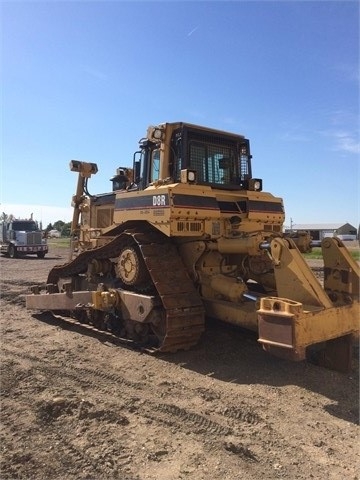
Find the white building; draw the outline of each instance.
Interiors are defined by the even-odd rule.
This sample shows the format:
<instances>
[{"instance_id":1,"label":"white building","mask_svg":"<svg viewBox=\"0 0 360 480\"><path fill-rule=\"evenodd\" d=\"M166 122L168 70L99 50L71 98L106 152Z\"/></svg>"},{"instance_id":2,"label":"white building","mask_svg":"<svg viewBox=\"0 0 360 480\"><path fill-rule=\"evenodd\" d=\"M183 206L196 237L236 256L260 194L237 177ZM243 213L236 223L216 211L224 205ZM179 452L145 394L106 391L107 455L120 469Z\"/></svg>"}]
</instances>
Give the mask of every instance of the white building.
<instances>
[{"instance_id":1,"label":"white building","mask_svg":"<svg viewBox=\"0 0 360 480\"><path fill-rule=\"evenodd\" d=\"M330 224L292 224L291 228L289 227L285 227L285 232L298 231L309 231L311 236L315 240L321 240L326 237L331 237L335 236L339 237L342 241L351 240L356 240L357 236L357 229L349 223L341 224L343 223L332 223Z\"/></svg>"},{"instance_id":2,"label":"white building","mask_svg":"<svg viewBox=\"0 0 360 480\"><path fill-rule=\"evenodd\" d=\"M48 237L51 238L59 238L61 237L61 233L57 230L55 229L48 231Z\"/></svg>"}]
</instances>

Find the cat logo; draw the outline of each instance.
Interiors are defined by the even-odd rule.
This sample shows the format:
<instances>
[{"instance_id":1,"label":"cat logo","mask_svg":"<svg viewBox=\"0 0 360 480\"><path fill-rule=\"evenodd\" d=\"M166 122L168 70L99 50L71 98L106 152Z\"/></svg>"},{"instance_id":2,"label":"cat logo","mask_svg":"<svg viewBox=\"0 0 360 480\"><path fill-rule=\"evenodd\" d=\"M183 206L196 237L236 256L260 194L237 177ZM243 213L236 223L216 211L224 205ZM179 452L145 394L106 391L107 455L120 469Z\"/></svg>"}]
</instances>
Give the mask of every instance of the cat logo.
<instances>
[{"instance_id":1,"label":"cat logo","mask_svg":"<svg viewBox=\"0 0 360 480\"><path fill-rule=\"evenodd\" d=\"M166 196L164 195L154 195L153 198L153 206L165 206L166 204Z\"/></svg>"}]
</instances>

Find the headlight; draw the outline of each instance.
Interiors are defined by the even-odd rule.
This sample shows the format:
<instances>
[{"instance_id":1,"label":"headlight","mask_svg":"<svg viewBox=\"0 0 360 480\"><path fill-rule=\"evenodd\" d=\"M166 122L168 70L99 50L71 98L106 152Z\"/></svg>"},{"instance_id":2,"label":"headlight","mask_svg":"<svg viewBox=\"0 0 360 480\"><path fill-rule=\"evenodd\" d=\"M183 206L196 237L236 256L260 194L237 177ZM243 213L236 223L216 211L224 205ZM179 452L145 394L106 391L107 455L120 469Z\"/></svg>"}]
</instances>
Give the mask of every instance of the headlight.
<instances>
[{"instance_id":1,"label":"headlight","mask_svg":"<svg viewBox=\"0 0 360 480\"><path fill-rule=\"evenodd\" d=\"M196 176L194 171L189 171L188 174L188 181L193 182L195 181L195 178Z\"/></svg>"},{"instance_id":2,"label":"headlight","mask_svg":"<svg viewBox=\"0 0 360 480\"><path fill-rule=\"evenodd\" d=\"M181 183L188 183L192 184L196 183L197 179L197 174L196 170L184 169L182 169L181 172L181 177L180 179Z\"/></svg>"},{"instance_id":3,"label":"headlight","mask_svg":"<svg viewBox=\"0 0 360 480\"><path fill-rule=\"evenodd\" d=\"M157 143L164 140L164 134L165 134L164 130L158 127L150 126L149 125L147 132L147 139L153 142Z\"/></svg>"},{"instance_id":4,"label":"headlight","mask_svg":"<svg viewBox=\"0 0 360 480\"><path fill-rule=\"evenodd\" d=\"M162 138L162 131L159 129L155 129L153 133L153 138L157 140L161 140Z\"/></svg>"},{"instance_id":5,"label":"headlight","mask_svg":"<svg viewBox=\"0 0 360 480\"><path fill-rule=\"evenodd\" d=\"M252 191L262 191L263 186L262 185L262 181L261 179L253 178L248 181L248 189Z\"/></svg>"}]
</instances>

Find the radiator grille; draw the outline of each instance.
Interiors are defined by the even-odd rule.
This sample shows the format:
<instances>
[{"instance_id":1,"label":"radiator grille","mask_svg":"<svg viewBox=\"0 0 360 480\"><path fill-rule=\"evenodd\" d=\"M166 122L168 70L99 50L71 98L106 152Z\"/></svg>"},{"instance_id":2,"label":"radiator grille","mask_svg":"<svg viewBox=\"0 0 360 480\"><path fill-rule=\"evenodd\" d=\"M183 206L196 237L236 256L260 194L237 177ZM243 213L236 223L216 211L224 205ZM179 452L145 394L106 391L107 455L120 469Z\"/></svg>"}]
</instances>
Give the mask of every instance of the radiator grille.
<instances>
[{"instance_id":1,"label":"radiator grille","mask_svg":"<svg viewBox=\"0 0 360 480\"><path fill-rule=\"evenodd\" d=\"M202 222L192 222L184 221L180 221L178 222L177 223L177 228L178 232L201 232L202 230Z\"/></svg>"},{"instance_id":2,"label":"radiator grille","mask_svg":"<svg viewBox=\"0 0 360 480\"><path fill-rule=\"evenodd\" d=\"M281 226L279 225L264 225L264 231L269 231L280 232L281 230Z\"/></svg>"},{"instance_id":3,"label":"radiator grille","mask_svg":"<svg viewBox=\"0 0 360 480\"><path fill-rule=\"evenodd\" d=\"M28 232L26 237L27 239L27 245L38 245L42 243L42 233L40 232Z\"/></svg>"}]
</instances>

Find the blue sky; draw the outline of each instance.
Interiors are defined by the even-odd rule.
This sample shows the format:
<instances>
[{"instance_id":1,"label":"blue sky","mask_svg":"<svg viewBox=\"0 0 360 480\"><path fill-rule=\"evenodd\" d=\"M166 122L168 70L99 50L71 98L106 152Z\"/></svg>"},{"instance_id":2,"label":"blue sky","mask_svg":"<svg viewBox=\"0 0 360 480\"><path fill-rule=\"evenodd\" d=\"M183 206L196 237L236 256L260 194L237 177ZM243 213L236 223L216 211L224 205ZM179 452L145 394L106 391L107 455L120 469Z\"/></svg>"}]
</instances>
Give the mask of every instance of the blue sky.
<instances>
[{"instance_id":1,"label":"blue sky","mask_svg":"<svg viewBox=\"0 0 360 480\"><path fill-rule=\"evenodd\" d=\"M286 223L343 223L359 224L359 3L355 1L151 1L88 1L65 1L23 2L14 0L1 3L2 56L2 120L1 211L26 216L31 213L45 224L61 219L68 222L71 217L70 205L77 178L68 168L70 159L79 159L98 163L99 173L89 181L90 193L102 193L112 189L109 180L118 166L130 165L139 140L145 133L148 125L169 121L184 121L243 134L250 139L253 157L253 175L263 179L264 189L285 199Z\"/></svg>"}]
</instances>

